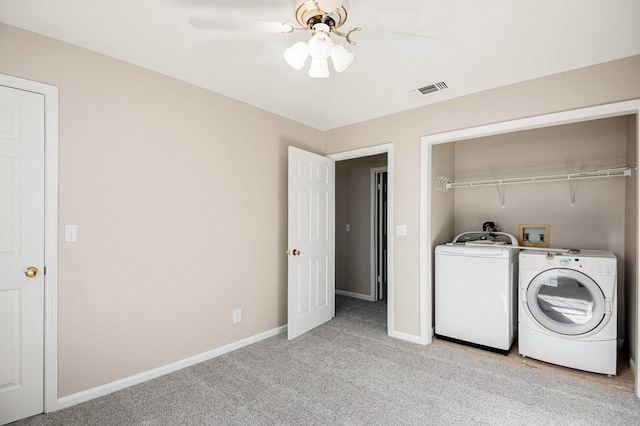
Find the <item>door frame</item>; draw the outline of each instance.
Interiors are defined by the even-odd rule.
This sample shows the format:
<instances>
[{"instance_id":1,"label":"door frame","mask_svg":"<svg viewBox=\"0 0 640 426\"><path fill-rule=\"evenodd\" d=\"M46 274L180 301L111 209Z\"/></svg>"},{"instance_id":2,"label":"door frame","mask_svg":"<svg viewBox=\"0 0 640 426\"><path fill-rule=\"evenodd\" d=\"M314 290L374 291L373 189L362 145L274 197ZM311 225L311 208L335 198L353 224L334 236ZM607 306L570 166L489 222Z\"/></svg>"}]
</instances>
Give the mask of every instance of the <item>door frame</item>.
<instances>
[{"instance_id":1,"label":"door frame","mask_svg":"<svg viewBox=\"0 0 640 426\"><path fill-rule=\"evenodd\" d=\"M58 308L57 304L58 286L58 144L58 88L54 86L3 74L0 74L0 85L44 95L44 117L45 133L44 137L45 175L45 249L44 304L44 413L58 410L58 359L57 355L58 347L58 333L57 322Z\"/></svg>"},{"instance_id":2,"label":"door frame","mask_svg":"<svg viewBox=\"0 0 640 426\"><path fill-rule=\"evenodd\" d=\"M371 212L370 216L371 226L370 246L371 252L371 301L378 301L377 266L377 262L379 258L379 248L376 243L376 234L378 227L377 204L377 178L378 174L386 172L388 173L388 166L382 166L380 167L370 167L371 181L371 194L370 198L371 202ZM389 234L387 234L387 241L389 238ZM388 201L387 203L387 210L388 208ZM387 187L389 186L387 182Z\"/></svg>"},{"instance_id":3,"label":"door frame","mask_svg":"<svg viewBox=\"0 0 640 426\"><path fill-rule=\"evenodd\" d=\"M394 264L392 231L393 225L393 168L393 143L384 144L327 155L327 157L335 161L339 161L365 157L380 154L387 154L387 222L387 233L388 237L387 246L387 272L388 276L387 281L387 334L391 337L407 340L407 335L395 331L393 318L394 318L393 277Z\"/></svg>"},{"instance_id":4,"label":"door frame","mask_svg":"<svg viewBox=\"0 0 640 426\"><path fill-rule=\"evenodd\" d=\"M640 99L631 100L582 108L501 122L431 135L421 137L420 183L420 281L421 307L421 336L427 345L433 341L433 257L434 243L431 231L431 202L433 187L431 180L432 169L432 151L433 145L533 129L627 115L636 115L636 153L640 153ZM634 282L628 281L626 285L634 285L636 290L635 310L640 314L640 288L637 271L640 267L640 214L635 218L636 236L635 258L636 272ZM640 315L636 315L635 362L640 358ZM640 376L634 367L636 396L640 398ZM640 185L636 186L636 198L640 203ZM633 177L638 180L637 173Z\"/></svg>"}]
</instances>

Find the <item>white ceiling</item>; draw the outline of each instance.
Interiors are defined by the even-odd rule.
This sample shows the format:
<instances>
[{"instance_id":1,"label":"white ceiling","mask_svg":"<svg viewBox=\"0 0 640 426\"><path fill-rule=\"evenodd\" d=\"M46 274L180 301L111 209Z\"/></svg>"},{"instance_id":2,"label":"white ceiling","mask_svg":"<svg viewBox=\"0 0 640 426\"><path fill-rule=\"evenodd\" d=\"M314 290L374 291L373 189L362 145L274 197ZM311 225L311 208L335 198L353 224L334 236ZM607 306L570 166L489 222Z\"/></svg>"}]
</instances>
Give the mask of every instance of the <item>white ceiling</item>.
<instances>
[{"instance_id":1,"label":"white ceiling","mask_svg":"<svg viewBox=\"0 0 640 426\"><path fill-rule=\"evenodd\" d=\"M290 68L283 59L282 52L296 41L308 38L307 33L278 34L223 30L197 30L188 23L188 18L207 18L285 21L295 23L292 0L0 0L0 21L76 45L186 81L319 129L326 130L513 83L629 56L640 54L640 1L636 0L349 0L349 19L340 30L361 27L363 36L369 28L425 36L424 51L433 52L425 58L346 45L343 38L332 36L354 53L355 61L342 73L332 72L328 79L314 79L307 76L308 66L300 72ZM415 95L414 89L441 81L448 85L447 89L426 95Z\"/></svg>"}]
</instances>

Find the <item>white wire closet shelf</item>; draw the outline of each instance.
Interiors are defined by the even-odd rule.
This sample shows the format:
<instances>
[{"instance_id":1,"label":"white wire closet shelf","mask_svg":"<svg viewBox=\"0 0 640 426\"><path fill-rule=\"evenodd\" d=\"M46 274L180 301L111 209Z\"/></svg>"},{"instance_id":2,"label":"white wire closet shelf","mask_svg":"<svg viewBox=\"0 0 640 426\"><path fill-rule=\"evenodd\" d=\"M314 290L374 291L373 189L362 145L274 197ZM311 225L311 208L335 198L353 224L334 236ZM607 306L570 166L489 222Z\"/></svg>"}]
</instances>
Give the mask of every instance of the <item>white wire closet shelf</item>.
<instances>
[{"instance_id":1,"label":"white wire closet shelf","mask_svg":"<svg viewBox=\"0 0 640 426\"><path fill-rule=\"evenodd\" d=\"M450 178L443 176L436 177L434 184L436 190L446 192L450 189L475 187L490 186L498 186L503 209L504 207L504 185L557 181L571 181L571 206L573 207L575 203L575 190L574 181L580 179L619 177L631 177L631 167L617 168L600 170L589 172L584 172L564 174L546 175L526 177L520 177L474 181L460 182L452 182Z\"/></svg>"}]
</instances>

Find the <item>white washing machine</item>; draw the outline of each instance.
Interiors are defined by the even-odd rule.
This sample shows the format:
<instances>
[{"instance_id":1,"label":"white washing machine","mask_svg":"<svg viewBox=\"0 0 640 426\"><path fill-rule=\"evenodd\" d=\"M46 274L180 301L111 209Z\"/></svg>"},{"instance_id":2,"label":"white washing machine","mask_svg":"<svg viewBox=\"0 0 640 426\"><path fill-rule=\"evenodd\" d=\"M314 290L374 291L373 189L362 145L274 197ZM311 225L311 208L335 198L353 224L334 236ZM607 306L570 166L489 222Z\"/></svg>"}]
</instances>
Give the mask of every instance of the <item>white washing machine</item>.
<instances>
[{"instance_id":1,"label":"white washing machine","mask_svg":"<svg viewBox=\"0 0 640 426\"><path fill-rule=\"evenodd\" d=\"M518 347L521 355L551 363L581 370L610 375L616 375L617 345L617 274L616 257L610 251L583 250L562 254L527 250L520 253L519 288L519 308Z\"/></svg>"},{"instance_id":2,"label":"white washing machine","mask_svg":"<svg viewBox=\"0 0 640 426\"><path fill-rule=\"evenodd\" d=\"M504 353L508 352L514 340L517 329L517 289L518 255L517 240L513 235L497 232L467 232L457 236L452 243L437 246L435 250L435 332L438 337L471 344Z\"/></svg>"}]
</instances>

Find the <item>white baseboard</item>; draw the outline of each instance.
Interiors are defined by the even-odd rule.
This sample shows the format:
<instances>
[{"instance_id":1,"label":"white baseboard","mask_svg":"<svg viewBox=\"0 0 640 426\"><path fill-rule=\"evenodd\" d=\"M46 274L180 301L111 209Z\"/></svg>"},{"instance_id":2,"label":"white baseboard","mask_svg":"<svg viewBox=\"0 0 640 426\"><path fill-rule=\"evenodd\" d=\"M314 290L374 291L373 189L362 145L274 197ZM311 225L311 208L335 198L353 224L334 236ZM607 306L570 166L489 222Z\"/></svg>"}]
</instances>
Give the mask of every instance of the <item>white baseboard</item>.
<instances>
[{"instance_id":1,"label":"white baseboard","mask_svg":"<svg viewBox=\"0 0 640 426\"><path fill-rule=\"evenodd\" d=\"M390 337L395 338L413 343L419 344L421 345L425 345L422 338L420 336L394 331L390 331L388 334Z\"/></svg>"},{"instance_id":2,"label":"white baseboard","mask_svg":"<svg viewBox=\"0 0 640 426\"><path fill-rule=\"evenodd\" d=\"M286 332L288 326L284 325L273 329L226 345L176 362L122 379L94 388L63 397L58 399L57 410L64 409L123 389L182 369L217 357L276 335Z\"/></svg>"},{"instance_id":3,"label":"white baseboard","mask_svg":"<svg viewBox=\"0 0 640 426\"><path fill-rule=\"evenodd\" d=\"M349 297L362 300L371 301L376 301L374 296L346 291L336 289L335 292L336 295L340 295L342 296Z\"/></svg>"},{"instance_id":4,"label":"white baseboard","mask_svg":"<svg viewBox=\"0 0 640 426\"><path fill-rule=\"evenodd\" d=\"M635 377L637 378L637 374L636 367L634 360L631 358L629 359L630 367Z\"/></svg>"}]
</instances>

